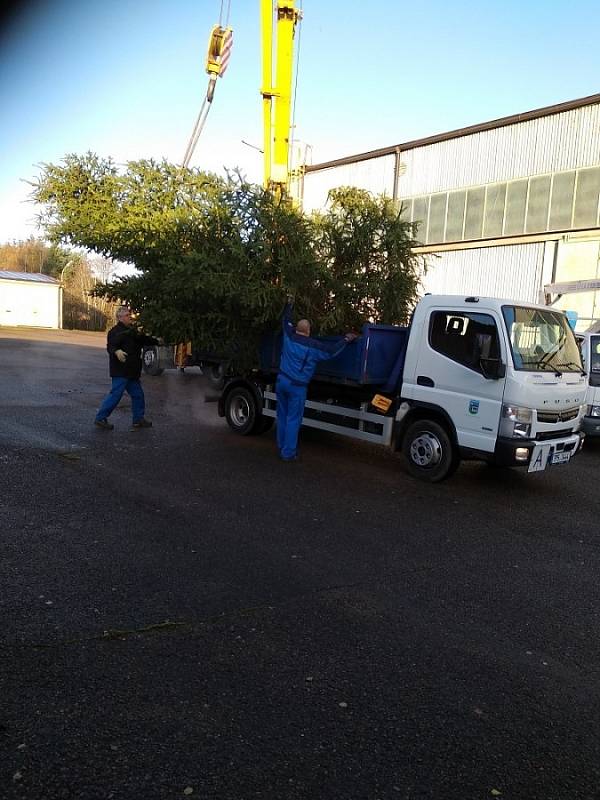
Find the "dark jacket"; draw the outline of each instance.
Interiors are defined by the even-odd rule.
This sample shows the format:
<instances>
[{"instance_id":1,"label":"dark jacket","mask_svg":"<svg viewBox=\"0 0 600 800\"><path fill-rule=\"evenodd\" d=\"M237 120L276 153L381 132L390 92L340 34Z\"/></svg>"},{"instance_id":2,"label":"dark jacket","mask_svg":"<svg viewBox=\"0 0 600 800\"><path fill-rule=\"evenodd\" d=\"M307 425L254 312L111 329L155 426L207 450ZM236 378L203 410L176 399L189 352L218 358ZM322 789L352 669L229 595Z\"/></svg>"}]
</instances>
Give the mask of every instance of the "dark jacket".
<instances>
[{"instance_id":1,"label":"dark jacket","mask_svg":"<svg viewBox=\"0 0 600 800\"><path fill-rule=\"evenodd\" d=\"M341 353L348 343L345 339L340 342L326 342L298 334L292 321L291 304L288 303L284 309L283 324L283 346L279 371L290 379L294 385L306 386L312 378L319 361L330 359Z\"/></svg>"},{"instance_id":2,"label":"dark jacket","mask_svg":"<svg viewBox=\"0 0 600 800\"><path fill-rule=\"evenodd\" d=\"M107 350L109 354L109 362L110 376L138 380L141 374L142 366L142 346L158 344L158 339L142 334L133 327L118 322L107 334ZM127 355L126 362L121 362L115 354L116 350L123 350Z\"/></svg>"}]
</instances>

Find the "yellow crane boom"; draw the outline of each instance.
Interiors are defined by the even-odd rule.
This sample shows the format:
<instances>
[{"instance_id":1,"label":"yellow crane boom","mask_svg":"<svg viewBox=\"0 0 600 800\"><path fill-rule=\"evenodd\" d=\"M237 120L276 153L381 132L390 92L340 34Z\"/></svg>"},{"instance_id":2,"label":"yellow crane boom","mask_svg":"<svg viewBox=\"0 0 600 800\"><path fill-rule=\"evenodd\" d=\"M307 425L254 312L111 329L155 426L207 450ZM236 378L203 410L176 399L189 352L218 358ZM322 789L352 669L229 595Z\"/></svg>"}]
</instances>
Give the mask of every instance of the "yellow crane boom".
<instances>
[{"instance_id":1,"label":"yellow crane boom","mask_svg":"<svg viewBox=\"0 0 600 800\"><path fill-rule=\"evenodd\" d=\"M280 197L287 195L289 191L289 171L293 64L293 48L295 28L302 13L296 8L295 0L260 0L261 10L262 54L262 76L264 159L264 185ZM273 70L273 57L275 53L275 70Z\"/></svg>"}]
</instances>

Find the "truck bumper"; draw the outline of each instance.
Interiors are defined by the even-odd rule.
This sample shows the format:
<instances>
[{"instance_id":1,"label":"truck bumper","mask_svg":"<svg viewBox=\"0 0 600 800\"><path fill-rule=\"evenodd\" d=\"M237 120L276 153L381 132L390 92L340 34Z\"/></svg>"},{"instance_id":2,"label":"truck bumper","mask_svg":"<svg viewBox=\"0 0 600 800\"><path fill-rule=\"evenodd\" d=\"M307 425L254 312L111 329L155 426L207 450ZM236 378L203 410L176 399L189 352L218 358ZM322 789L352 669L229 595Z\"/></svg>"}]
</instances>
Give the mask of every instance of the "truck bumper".
<instances>
[{"instance_id":1,"label":"truck bumper","mask_svg":"<svg viewBox=\"0 0 600 800\"><path fill-rule=\"evenodd\" d=\"M542 441L534 440L519 440L498 438L496 445L493 461L497 464L503 466L530 467L532 456L539 453L542 448L544 452L544 469L546 464L549 466L554 463L563 463L558 459L568 460L581 450L585 434L577 432L562 438ZM556 456L556 461L552 460Z\"/></svg>"},{"instance_id":2,"label":"truck bumper","mask_svg":"<svg viewBox=\"0 0 600 800\"><path fill-rule=\"evenodd\" d=\"M583 418L582 425L582 429L585 434L589 436L600 436L600 417L593 417L587 416Z\"/></svg>"}]
</instances>

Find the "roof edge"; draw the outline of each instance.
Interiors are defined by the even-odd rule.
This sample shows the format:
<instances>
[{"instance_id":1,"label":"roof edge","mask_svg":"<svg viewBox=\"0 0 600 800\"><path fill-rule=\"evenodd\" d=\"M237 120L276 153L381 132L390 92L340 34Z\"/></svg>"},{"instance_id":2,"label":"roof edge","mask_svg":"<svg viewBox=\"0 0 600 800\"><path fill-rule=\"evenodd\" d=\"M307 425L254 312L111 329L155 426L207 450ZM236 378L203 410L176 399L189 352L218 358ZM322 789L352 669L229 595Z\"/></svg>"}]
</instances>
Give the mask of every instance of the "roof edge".
<instances>
[{"instance_id":1,"label":"roof edge","mask_svg":"<svg viewBox=\"0 0 600 800\"><path fill-rule=\"evenodd\" d=\"M0 270L0 280L26 282L39 284L56 285L60 285L60 280L44 273L31 273L9 270Z\"/></svg>"},{"instance_id":2,"label":"roof edge","mask_svg":"<svg viewBox=\"0 0 600 800\"><path fill-rule=\"evenodd\" d=\"M308 173L359 162L425 146L490 130L568 111L594 104L600 103L600 92L589 96L537 109L442 133L382 148L311 165L305 166L305 172Z\"/></svg>"}]
</instances>

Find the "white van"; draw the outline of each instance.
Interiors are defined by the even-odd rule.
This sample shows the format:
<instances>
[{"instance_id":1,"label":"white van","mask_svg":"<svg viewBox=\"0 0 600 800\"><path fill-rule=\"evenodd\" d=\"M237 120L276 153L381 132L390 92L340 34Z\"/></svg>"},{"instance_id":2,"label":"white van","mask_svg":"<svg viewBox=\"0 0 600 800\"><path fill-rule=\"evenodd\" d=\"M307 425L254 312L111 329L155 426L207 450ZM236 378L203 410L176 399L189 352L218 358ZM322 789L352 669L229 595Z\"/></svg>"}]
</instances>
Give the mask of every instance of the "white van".
<instances>
[{"instance_id":1,"label":"white van","mask_svg":"<svg viewBox=\"0 0 600 800\"><path fill-rule=\"evenodd\" d=\"M600 436L600 331L597 332L593 329L582 334L576 334L580 346L584 368L588 374L588 388L586 394L586 406L585 415L582 422L582 430L589 436Z\"/></svg>"}]
</instances>

